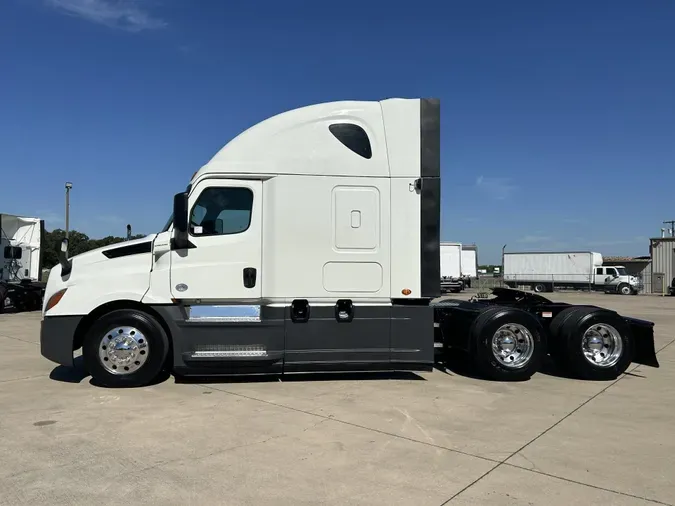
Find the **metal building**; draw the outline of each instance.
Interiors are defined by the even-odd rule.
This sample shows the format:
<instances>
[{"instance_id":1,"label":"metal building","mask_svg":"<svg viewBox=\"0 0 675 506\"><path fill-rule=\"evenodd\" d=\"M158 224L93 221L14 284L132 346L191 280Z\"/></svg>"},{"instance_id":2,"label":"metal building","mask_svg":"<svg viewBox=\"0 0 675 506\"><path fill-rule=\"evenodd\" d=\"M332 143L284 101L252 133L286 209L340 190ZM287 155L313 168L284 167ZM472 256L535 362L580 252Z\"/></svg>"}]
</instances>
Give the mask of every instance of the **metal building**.
<instances>
[{"instance_id":1,"label":"metal building","mask_svg":"<svg viewBox=\"0 0 675 506\"><path fill-rule=\"evenodd\" d=\"M652 261L651 286L651 293L667 293L667 289L675 275L675 237L650 238L650 254Z\"/></svg>"}]
</instances>

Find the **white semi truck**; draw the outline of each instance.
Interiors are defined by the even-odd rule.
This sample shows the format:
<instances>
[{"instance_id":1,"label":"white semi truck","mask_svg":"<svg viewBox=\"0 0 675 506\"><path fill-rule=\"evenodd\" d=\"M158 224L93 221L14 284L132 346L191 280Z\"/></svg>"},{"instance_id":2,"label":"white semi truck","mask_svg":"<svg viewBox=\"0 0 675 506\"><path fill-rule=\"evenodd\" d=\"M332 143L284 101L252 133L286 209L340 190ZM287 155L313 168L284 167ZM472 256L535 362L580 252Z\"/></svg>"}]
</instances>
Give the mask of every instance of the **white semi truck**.
<instances>
[{"instance_id":1,"label":"white semi truck","mask_svg":"<svg viewBox=\"0 0 675 506\"><path fill-rule=\"evenodd\" d=\"M465 285L462 273L462 247L461 243L453 242L440 242L440 261L441 283L441 292L446 293L451 292L456 293L462 291Z\"/></svg>"},{"instance_id":2,"label":"white semi truck","mask_svg":"<svg viewBox=\"0 0 675 506\"><path fill-rule=\"evenodd\" d=\"M448 353L463 350L483 376L505 381L526 379L536 372L548 353L572 374L589 379L608 379L624 372L631 361L657 367L653 323L624 316L602 308L552 302L539 295L503 288L493 289L494 299L433 301L440 295L440 103L432 99L391 99L380 101L348 101L319 104L284 112L255 125L234 138L191 178L186 190L174 195L172 216L160 233L68 257L65 240L59 264L51 270L46 287L40 342L43 357L72 368L74 351L82 348L83 363L99 385L117 387L146 385L167 371L177 375L283 374L307 371L433 370L436 349Z\"/></svg>"},{"instance_id":3,"label":"white semi truck","mask_svg":"<svg viewBox=\"0 0 675 506\"><path fill-rule=\"evenodd\" d=\"M0 214L0 278L0 313L12 309L17 311L41 309L45 285L42 281L42 241L44 237L44 221L39 218L21 216L6 214Z\"/></svg>"},{"instance_id":4,"label":"white semi truck","mask_svg":"<svg viewBox=\"0 0 675 506\"><path fill-rule=\"evenodd\" d=\"M568 252L510 252L504 254L504 271L503 278L506 285L511 287L524 286L530 287L536 292L550 292L555 288L577 288L623 294L624 295L637 294L641 288L639 279L626 273L625 267L619 265L603 266L603 258L600 253L588 251L570 251Z\"/></svg>"}]
</instances>

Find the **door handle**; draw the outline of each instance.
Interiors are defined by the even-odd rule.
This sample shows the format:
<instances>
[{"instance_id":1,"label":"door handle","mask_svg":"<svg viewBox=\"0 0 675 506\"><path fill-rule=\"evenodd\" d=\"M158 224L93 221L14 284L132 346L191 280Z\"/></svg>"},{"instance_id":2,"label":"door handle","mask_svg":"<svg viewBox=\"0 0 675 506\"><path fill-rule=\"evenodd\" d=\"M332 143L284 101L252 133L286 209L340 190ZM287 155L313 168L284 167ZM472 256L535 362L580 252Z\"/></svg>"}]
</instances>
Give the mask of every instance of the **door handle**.
<instances>
[{"instance_id":1,"label":"door handle","mask_svg":"<svg viewBox=\"0 0 675 506\"><path fill-rule=\"evenodd\" d=\"M243 283L246 288L253 288L256 283L256 269L251 267L243 268Z\"/></svg>"}]
</instances>

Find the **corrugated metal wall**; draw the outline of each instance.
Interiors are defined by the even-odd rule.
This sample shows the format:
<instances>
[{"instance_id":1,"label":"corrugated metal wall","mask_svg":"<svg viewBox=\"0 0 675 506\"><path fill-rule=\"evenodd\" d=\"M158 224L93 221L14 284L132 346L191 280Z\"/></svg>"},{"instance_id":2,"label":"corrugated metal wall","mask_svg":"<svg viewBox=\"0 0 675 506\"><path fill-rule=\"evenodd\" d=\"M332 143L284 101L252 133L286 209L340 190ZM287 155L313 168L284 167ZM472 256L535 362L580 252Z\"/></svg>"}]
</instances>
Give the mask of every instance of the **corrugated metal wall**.
<instances>
[{"instance_id":1,"label":"corrugated metal wall","mask_svg":"<svg viewBox=\"0 0 675 506\"><path fill-rule=\"evenodd\" d=\"M652 277L652 262L647 263L639 275L641 279L642 285L641 293L652 293L651 281Z\"/></svg>"},{"instance_id":2,"label":"corrugated metal wall","mask_svg":"<svg viewBox=\"0 0 675 506\"><path fill-rule=\"evenodd\" d=\"M652 265L651 269L652 273L664 273L665 283L666 287L670 285L671 281L675 275L673 271L673 266L675 242L675 238L659 238L650 240L650 248L652 260ZM652 286L651 293L660 293L661 290L658 287Z\"/></svg>"}]
</instances>

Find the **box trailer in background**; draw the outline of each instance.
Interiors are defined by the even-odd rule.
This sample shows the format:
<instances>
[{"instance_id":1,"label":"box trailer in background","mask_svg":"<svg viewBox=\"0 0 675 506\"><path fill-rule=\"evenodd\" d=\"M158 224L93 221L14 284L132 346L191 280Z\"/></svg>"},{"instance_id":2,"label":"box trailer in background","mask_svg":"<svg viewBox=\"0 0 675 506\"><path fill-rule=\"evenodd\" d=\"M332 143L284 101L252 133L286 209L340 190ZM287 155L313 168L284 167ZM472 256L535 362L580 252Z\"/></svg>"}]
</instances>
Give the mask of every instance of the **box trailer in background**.
<instances>
[{"instance_id":1,"label":"box trailer in background","mask_svg":"<svg viewBox=\"0 0 675 506\"><path fill-rule=\"evenodd\" d=\"M472 280L478 277L478 268L477 247L474 243L470 245L462 244L461 249L461 269L462 279L465 287L471 287Z\"/></svg>"},{"instance_id":2,"label":"box trailer in background","mask_svg":"<svg viewBox=\"0 0 675 506\"><path fill-rule=\"evenodd\" d=\"M440 263L441 285L441 291L445 293L450 292L460 292L464 287L464 283L462 279L462 244L454 242L440 242Z\"/></svg>"},{"instance_id":3,"label":"box trailer in background","mask_svg":"<svg viewBox=\"0 0 675 506\"><path fill-rule=\"evenodd\" d=\"M44 220L37 218L5 214L0 214L0 282L0 312L10 309L21 310L36 310L41 308L45 284L41 282L42 274L42 242L44 235Z\"/></svg>"},{"instance_id":4,"label":"box trailer in background","mask_svg":"<svg viewBox=\"0 0 675 506\"><path fill-rule=\"evenodd\" d=\"M513 252L504 254L504 269L503 278L506 285L510 287L524 286L529 287L536 292L549 292L556 288L570 288L616 292L623 294L636 294L639 290L639 281L636 277L628 275L623 266L603 266L603 257L599 252L582 251L580 252Z\"/></svg>"}]
</instances>

